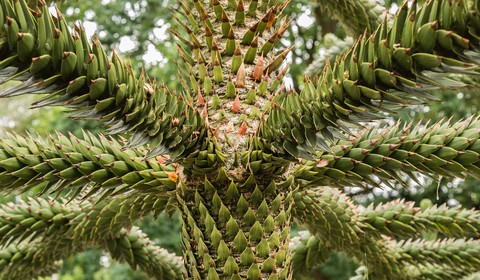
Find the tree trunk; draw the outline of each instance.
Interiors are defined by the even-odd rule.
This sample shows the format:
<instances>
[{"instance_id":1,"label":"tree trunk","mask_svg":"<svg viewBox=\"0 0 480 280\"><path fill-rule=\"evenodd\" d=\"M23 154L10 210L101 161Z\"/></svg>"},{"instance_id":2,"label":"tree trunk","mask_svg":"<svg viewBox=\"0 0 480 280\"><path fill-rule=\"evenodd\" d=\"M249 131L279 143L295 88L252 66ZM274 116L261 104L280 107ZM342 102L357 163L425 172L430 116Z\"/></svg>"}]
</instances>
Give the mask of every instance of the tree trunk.
<instances>
[{"instance_id":1,"label":"tree trunk","mask_svg":"<svg viewBox=\"0 0 480 280\"><path fill-rule=\"evenodd\" d=\"M189 279L291 279L290 258L288 253L289 231L291 219L292 191L292 180L279 177L256 177L243 168L238 168L227 173L222 168L217 175L203 178L190 176L181 176L177 193L182 215L183 223L182 236L185 249L184 258Z\"/></svg>"}]
</instances>

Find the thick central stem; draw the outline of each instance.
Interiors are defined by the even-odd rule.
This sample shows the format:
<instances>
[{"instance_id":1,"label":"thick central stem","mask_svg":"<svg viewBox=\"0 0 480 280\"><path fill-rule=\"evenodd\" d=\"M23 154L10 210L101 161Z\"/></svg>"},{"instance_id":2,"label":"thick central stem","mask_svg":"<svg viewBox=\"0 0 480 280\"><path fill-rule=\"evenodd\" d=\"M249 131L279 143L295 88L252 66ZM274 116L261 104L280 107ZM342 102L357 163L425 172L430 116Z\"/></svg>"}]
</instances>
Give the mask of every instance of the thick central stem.
<instances>
[{"instance_id":1,"label":"thick central stem","mask_svg":"<svg viewBox=\"0 0 480 280\"><path fill-rule=\"evenodd\" d=\"M243 169L228 174L221 169L216 178L211 179L203 178L182 178L178 190L178 197L181 208L183 223L182 235L185 248L185 262L189 279L287 279L290 274L290 258L288 253L289 231L291 216L292 197L291 192L291 180L283 180L279 177L263 178L256 178Z\"/></svg>"}]
</instances>

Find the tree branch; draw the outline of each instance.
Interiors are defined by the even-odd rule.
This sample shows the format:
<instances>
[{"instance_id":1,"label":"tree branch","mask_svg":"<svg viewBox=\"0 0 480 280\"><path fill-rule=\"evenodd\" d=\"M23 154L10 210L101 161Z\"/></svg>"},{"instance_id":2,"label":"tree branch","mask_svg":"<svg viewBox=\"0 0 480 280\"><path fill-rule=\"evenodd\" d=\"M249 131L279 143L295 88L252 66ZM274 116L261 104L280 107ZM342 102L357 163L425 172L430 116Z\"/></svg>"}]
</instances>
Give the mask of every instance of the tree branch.
<instances>
[{"instance_id":1,"label":"tree branch","mask_svg":"<svg viewBox=\"0 0 480 280\"><path fill-rule=\"evenodd\" d=\"M301 93L281 91L272 98L272 108L267 119L259 128L259 135L275 144L280 154L289 154L295 157L308 159L315 158L315 151L328 150L328 143L334 143L339 131L352 135L351 126L381 118L381 112L392 112L406 106L421 104L429 99L436 99L427 92L440 88L461 88L466 84L448 79L448 75L452 73L478 74L479 64L477 43L478 39L477 32L480 13L466 6L465 1L450 1L434 0L417 9L417 5L408 6L408 1L403 5L394 19L392 27L385 21L372 36L360 38L345 56L325 69L320 77L313 81L307 80ZM456 13L444 12L456 9ZM347 1L354 4L360 1Z\"/></svg>"},{"instance_id":2,"label":"tree branch","mask_svg":"<svg viewBox=\"0 0 480 280\"><path fill-rule=\"evenodd\" d=\"M56 267L56 262L74 253L91 246L101 249L108 249L114 259L127 262L134 270L137 266L153 277L165 277L165 279L182 279L182 270L183 265L181 259L154 244L138 228L132 227L133 222L146 215L152 213L159 214L167 205L165 198L152 195L126 199L121 197L108 201L103 201L95 204L85 201L78 207L68 206L57 201L47 201L41 198L32 199L27 203L22 201L1 206L0 215L0 236L1 244L11 244L0 252L0 270L11 279L19 279L23 277L32 277L38 274L49 273Z\"/></svg>"},{"instance_id":3,"label":"tree branch","mask_svg":"<svg viewBox=\"0 0 480 280\"><path fill-rule=\"evenodd\" d=\"M71 109L71 116L75 118L100 120L109 124L109 133L135 132L130 141L130 146L139 146L150 142L153 155L168 153L174 158L187 154L195 150L206 135L205 122L183 92L170 92L165 86L157 84L155 78L152 82L143 72L138 76L127 63L114 52L111 59L108 58L98 38L94 38L92 44L88 43L84 29L77 24L72 34L60 12L56 10L58 19L52 17L44 0L38 1L39 7L34 10L28 8L25 0L9 1L0 2L0 25L5 27L0 30L1 43L0 62L0 85L10 81L21 82L17 86L7 87L0 93L0 97L7 97L25 94L47 94L47 96L34 103L32 107L53 106L65 106Z\"/></svg>"},{"instance_id":4,"label":"tree branch","mask_svg":"<svg viewBox=\"0 0 480 280\"><path fill-rule=\"evenodd\" d=\"M135 221L152 213L157 217L168 205L168 197L151 195L132 198L120 197L95 203L84 201L77 206L67 205L55 200L48 201L42 198L31 199L27 202L21 200L17 203L9 203L0 206L0 239L2 244L47 238L49 236L57 236L67 235L72 239L85 241L118 236L122 228L130 228Z\"/></svg>"},{"instance_id":5,"label":"tree branch","mask_svg":"<svg viewBox=\"0 0 480 280\"><path fill-rule=\"evenodd\" d=\"M480 261L478 257L480 254L480 240L450 239L428 241L419 239L421 240L391 241L389 242L389 246L394 248L397 260L406 264L416 265L417 264L427 265L432 264L442 264L453 267L462 268L465 274L477 272L480 265Z\"/></svg>"},{"instance_id":6,"label":"tree branch","mask_svg":"<svg viewBox=\"0 0 480 280\"><path fill-rule=\"evenodd\" d=\"M421 211L414 209L412 204L389 204L388 207L379 206L377 211L387 210L383 214L388 220L382 217L372 218L372 207L362 211L357 208L347 196L335 188L319 187L313 190L309 189L300 189L294 196L295 207L293 213L294 217L309 228L313 235L304 234L294 240L293 259L294 269L301 271L307 270L325 259L329 252L335 250L342 251L368 265L368 270L374 278L391 278L404 277L408 279L414 275L433 273L434 269L429 269L427 261L435 265L445 265L455 267L456 254L467 248L469 244L473 247L466 254L466 258L458 265L463 269L455 272L464 275L473 272L477 261L474 257L479 246L477 240L468 240L456 239L425 241L421 240L414 242L402 240L398 241L390 240L382 234L387 234L392 236L409 238L418 236L425 230L431 230L445 234L462 237L477 237L480 230L479 215L478 211L470 211L457 208L436 207ZM410 266L416 266L411 275L405 275L404 270Z\"/></svg>"},{"instance_id":7,"label":"tree branch","mask_svg":"<svg viewBox=\"0 0 480 280\"><path fill-rule=\"evenodd\" d=\"M480 237L480 212L473 209L471 210L456 207L450 208L445 205L435 206L421 210L420 208L414 207L414 202L406 202L402 200L396 200L376 206L371 205L364 210L360 211L360 215L365 218L365 221L381 234L389 235L395 238L412 238L420 236L423 231L437 232L450 237L455 237L476 238Z\"/></svg>"},{"instance_id":8,"label":"tree branch","mask_svg":"<svg viewBox=\"0 0 480 280\"><path fill-rule=\"evenodd\" d=\"M75 252L81 251L88 247L92 247L109 251L114 259L127 262L134 269L139 268L152 277L160 279L183 279L183 264L180 258L153 243L137 228L133 228L128 231L123 228L118 237L89 240L87 241L71 239L66 235L61 235L49 236L49 240L43 240L40 242L13 244L1 250L0 251L0 275L9 279L29 279L35 277L49 275L58 270L60 260L69 256Z\"/></svg>"},{"instance_id":9,"label":"tree branch","mask_svg":"<svg viewBox=\"0 0 480 280\"><path fill-rule=\"evenodd\" d=\"M319 153L318 161L302 161L295 170L295 178L314 185L321 181L323 184L363 186L363 185L378 186L380 182L390 185L392 181L403 183L402 176L407 174L412 180L419 182L414 172L422 173L434 177L438 176L457 177L463 178L467 176L478 178L480 160L479 156L480 150L480 118L472 118L452 124L448 121L440 122L422 129L423 125L410 123L402 128L399 123L393 126L382 129L375 128L367 129L331 147L331 153L327 152Z\"/></svg>"},{"instance_id":10,"label":"tree branch","mask_svg":"<svg viewBox=\"0 0 480 280\"><path fill-rule=\"evenodd\" d=\"M294 198L295 207L292 209L293 216L302 223L306 225L319 241L312 240L301 242L307 244L317 244L308 250L323 251L331 251L335 250L344 252L348 255L362 261L368 261L369 267L372 267L372 272L374 276L381 276L388 279L400 273L402 268L394 257L393 252L379 235L372 231L367 232L369 226L362 221L358 211L349 198L336 189L325 187L321 187L314 191L308 190L301 190L295 193ZM293 251L293 260L301 256L295 256L296 251ZM322 260L319 257L317 261Z\"/></svg>"},{"instance_id":11,"label":"tree branch","mask_svg":"<svg viewBox=\"0 0 480 280\"><path fill-rule=\"evenodd\" d=\"M78 196L88 190L87 197L98 192L105 196L126 193L133 195L151 193L166 194L176 188L176 174L175 165L159 163L155 158L145 159L146 151L139 149L122 150L122 144L116 140L103 137L98 138L90 134L84 134L85 140L81 140L72 135L66 137L58 132L56 137L50 136L44 141L35 138L9 134L0 138L0 186L3 190L12 191L24 191L37 186L43 186L42 192L58 192L70 189L72 197Z\"/></svg>"}]
</instances>

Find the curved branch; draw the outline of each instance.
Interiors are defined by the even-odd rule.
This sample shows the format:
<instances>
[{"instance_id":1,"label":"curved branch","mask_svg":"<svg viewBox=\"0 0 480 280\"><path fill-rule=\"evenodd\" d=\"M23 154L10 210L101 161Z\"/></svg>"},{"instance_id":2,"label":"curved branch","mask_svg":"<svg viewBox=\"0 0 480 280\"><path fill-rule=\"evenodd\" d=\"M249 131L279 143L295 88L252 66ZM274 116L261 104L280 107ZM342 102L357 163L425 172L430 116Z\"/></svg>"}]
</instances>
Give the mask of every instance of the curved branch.
<instances>
[{"instance_id":1,"label":"curved branch","mask_svg":"<svg viewBox=\"0 0 480 280\"><path fill-rule=\"evenodd\" d=\"M134 269L138 267L143 271L152 277L160 279L183 279L183 265L181 259L173 254L169 253L164 249L156 245L151 241L137 228L133 228L129 231L122 229L118 237L81 241L69 238L68 235L60 235L50 236L49 240L44 240L40 242L13 244L1 250L0 251L0 275L9 279L28 279L39 276L49 275L58 270L60 260L69 256L75 252L81 251L88 247L92 247L109 251L115 260L127 262Z\"/></svg>"},{"instance_id":2,"label":"curved branch","mask_svg":"<svg viewBox=\"0 0 480 280\"><path fill-rule=\"evenodd\" d=\"M293 252L292 257L292 268L295 279L299 275L308 275L310 271L318 265L324 263L329 257L333 250L318 238L316 238L308 231L298 231L299 236L293 237L289 245L289 249Z\"/></svg>"},{"instance_id":3,"label":"curved branch","mask_svg":"<svg viewBox=\"0 0 480 280\"><path fill-rule=\"evenodd\" d=\"M142 197L132 198L118 198L93 204L88 201L82 202L78 207L62 204L57 201L48 201L42 198L30 199L28 203L23 201L2 205L0 211L0 244L11 244L0 252L0 270L11 279L17 279L38 274L51 272L56 262L74 253L91 246L109 251L114 259L127 262L134 270L137 266L153 277L163 276L167 279L182 279L182 264L181 259L154 244L137 228L132 226L133 222L146 215L153 213L157 215L167 207L168 197L148 195Z\"/></svg>"},{"instance_id":4,"label":"curved branch","mask_svg":"<svg viewBox=\"0 0 480 280\"><path fill-rule=\"evenodd\" d=\"M138 149L130 150L122 150L122 144L113 139L102 137L98 138L90 134L84 134L85 140L81 140L72 135L68 137L58 133L56 137L51 136L45 141L39 140L32 137L23 137L19 135L10 135L0 138L0 188L10 191L21 190L23 191L39 185L43 187L43 191L59 192L65 190L71 190L73 197L77 196L88 189L87 197L98 192L105 196L126 193L133 195L153 193L160 194L176 189L176 166L171 164L162 164L155 159L145 159L146 151Z\"/></svg>"},{"instance_id":5,"label":"curved branch","mask_svg":"<svg viewBox=\"0 0 480 280\"><path fill-rule=\"evenodd\" d=\"M415 265L411 265L406 267L406 274L411 276L414 279L433 279L437 280L450 279L458 279L463 276L468 275L468 272L463 271L463 267L458 267L454 265L430 264L419 264Z\"/></svg>"},{"instance_id":6,"label":"curved branch","mask_svg":"<svg viewBox=\"0 0 480 280\"><path fill-rule=\"evenodd\" d=\"M466 274L461 268L453 266L446 265L432 264L418 264L416 265L407 265L403 271L403 275L408 276L408 279L433 279L437 280L450 279L458 279ZM359 280L368 279L368 268L365 266L360 266L356 271L356 275L349 280Z\"/></svg>"},{"instance_id":7,"label":"curved branch","mask_svg":"<svg viewBox=\"0 0 480 280\"><path fill-rule=\"evenodd\" d=\"M479 212L464 210L457 208L435 207L421 211L414 209L413 205L396 203L377 207L374 213L371 207L362 211L357 208L345 194L341 193L338 189L326 187L319 187L315 189L301 189L294 194L294 204L293 216L308 227L315 236L304 235L294 242L304 245L294 245L293 267L305 269L311 268L325 258L325 254L333 250L343 251L349 255L367 264L369 272L373 277L397 279L398 275L403 275L407 278L413 275L422 275L428 272L433 273L434 269L428 267L428 261L436 265L446 265L454 267L455 254L460 254L469 244L473 247L466 255L466 259L458 264L462 269L458 272L462 275L473 271L469 266L475 266L475 256L478 245L478 240L466 240L422 241L414 243L407 241L395 241L387 239L383 234L407 238L419 236L423 230L433 230L444 234L458 236L477 237L480 230ZM405 268L411 266L416 266L410 276L402 274ZM387 211L378 217L372 218L383 210ZM422 262L417 258L424 258Z\"/></svg>"},{"instance_id":8,"label":"curved branch","mask_svg":"<svg viewBox=\"0 0 480 280\"><path fill-rule=\"evenodd\" d=\"M8 87L0 93L0 98L25 94L47 94L47 96L34 103L34 107L50 106L55 105L71 108L71 116L75 118L94 119L106 122L110 126L109 133L132 132L136 133L130 140L130 146L138 146L150 143L153 149L152 156L167 152L174 158L187 154L195 149L207 134L204 121L189 100L188 94L181 92L172 93L163 85L157 85L156 80L152 81L142 72L139 78L129 65L114 52L111 59L108 58L98 38L94 38L91 45L88 40L82 26L76 25L72 34L60 12L56 10L58 19L52 17L44 0L38 1L39 5L35 10L29 9L25 0L14 1L8 0L0 3L0 26L6 26L0 30L0 85L10 81L21 82L16 86Z\"/></svg>"},{"instance_id":9,"label":"curved branch","mask_svg":"<svg viewBox=\"0 0 480 280\"><path fill-rule=\"evenodd\" d=\"M402 175L408 175L411 179L418 181L414 172L422 173L433 177L437 176L458 177L463 178L467 176L479 178L480 156L480 117L472 118L452 124L448 121L440 122L422 129L420 124L410 123L402 128L399 124L381 129L375 128L362 131L356 137L352 137L331 147L332 153L325 152L320 154L318 161L304 161L296 167L295 174L297 179L305 181L314 185L320 181L324 184L329 183L340 186L350 185L357 186L369 185L378 186L378 182L388 184L392 181L403 183Z\"/></svg>"},{"instance_id":10,"label":"curved branch","mask_svg":"<svg viewBox=\"0 0 480 280\"><path fill-rule=\"evenodd\" d=\"M259 134L276 145L280 153L289 154L299 158L315 158L315 152L319 150L328 150L327 142L333 143L339 131L352 135L350 126L380 118L382 112L392 112L406 106L420 104L429 99L435 99L428 92L440 88L461 88L466 84L448 79L448 75L453 73L478 74L480 62L477 44L480 32L477 22L480 16L476 9L468 7L466 1L454 1L435 0L427 2L422 8L415 5L408 6L408 1L401 7L393 22L392 28L386 21L369 37L362 37L344 57L325 69L320 77L314 81L307 80L301 92L281 91L273 97L271 110L267 119L259 128Z\"/></svg>"},{"instance_id":11,"label":"curved branch","mask_svg":"<svg viewBox=\"0 0 480 280\"><path fill-rule=\"evenodd\" d=\"M64 240L59 240L59 244L63 246L63 252L56 250L52 244L38 243L29 243L13 244L7 247L0 249L0 275L2 278L15 280L18 279L33 279L36 277L51 275L56 272L61 268L61 262L62 258L67 256L72 253L71 243Z\"/></svg>"},{"instance_id":12,"label":"curved branch","mask_svg":"<svg viewBox=\"0 0 480 280\"><path fill-rule=\"evenodd\" d=\"M450 239L446 239L444 240L411 240L396 242L398 241L390 241L389 246L394 248L397 260L402 263L414 265L419 264L423 265L436 264L460 268L464 271L465 275L476 272L480 266L480 261L478 257L480 254L480 240Z\"/></svg>"},{"instance_id":13,"label":"curved branch","mask_svg":"<svg viewBox=\"0 0 480 280\"><path fill-rule=\"evenodd\" d=\"M464 209L459 207L435 206L424 209L414 207L414 203L398 200L375 206L371 205L363 209L353 204L349 197L335 188L325 187L319 187L314 189L302 189L294 196L295 206L295 217L304 223L310 225L311 229L329 238L343 234L342 238L357 240L361 234L366 233L377 236L384 235L398 239L419 238L424 231L439 233L448 237L467 238L478 238L480 234L480 211Z\"/></svg>"},{"instance_id":14,"label":"curved branch","mask_svg":"<svg viewBox=\"0 0 480 280\"><path fill-rule=\"evenodd\" d=\"M9 203L0 206L0 243L5 244L27 240L34 240L57 236L67 235L74 240L92 240L118 236L123 228L131 228L135 221L152 213L157 216L167 207L169 198L165 196L147 195L134 198L119 197L114 199L102 201L94 204L89 201L84 201L78 206L67 205L55 200L48 201L42 198L31 199L27 202L21 200L16 203Z\"/></svg>"},{"instance_id":15,"label":"curved branch","mask_svg":"<svg viewBox=\"0 0 480 280\"><path fill-rule=\"evenodd\" d=\"M414 242L396 243L383 240L377 240L387 248L389 254L396 254L389 257L398 262L398 266L402 268L394 274L385 274L379 273L377 265L372 258L367 256L360 258L366 267L365 273L369 274L369 279L455 279L460 277L467 276L478 271L478 248L479 250L478 240L464 241L466 240L455 240L437 241L433 242L420 240ZM308 268L321 263L323 259L319 253L330 250L327 244L322 242L322 238L317 235L311 235L306 232L302 232L299 237L295 238L292 245L293 249L292 262L294 264L293 268L298 270L294 273L306 272ZM469 248L464 255L461 250ZM362 256L359 252L358 257ZM410 245L413 243L418 245Z\"/></svg>"},{"instance_id":16,"label":"curved branch","mask_svg":"<svg viewBox=\"0 0 480 280\"><path fill-rule=\"evenodd\" d=\"M402 268L395 258L393 252L381 237L373 231L367 231L370 227L361 220L357 209L353 205L350 199L335 188L321 187L314 191L310 190L301 190L295 193L294 198L295 207L291 209L294 217L307 226L319 241L304 241L310 244L317 244L309 249L318 251L323 250L329 251L336 250L345 252L350 256L355 257L359 260L367 262L372 269L373 276L392 279L401 274ZM293 251L293 260L301 256L295 256L297 251Z\"/></svg>"},{"instance_id":17,"label":"curved branch","mask_svg":"<svg viewBox=\"0 0 480 280\"><path fill-rule=\"evenodd\" d=\"M106 239L104 243L97 242L97 247L103 249L107 249L115 260L127 262L133 270L138 267L147 274L156 279L169 279L180 280L184 279L184 270L182 258L177 256L158 246L148 239L145 233L134 227L129 231L122 229L118 238L114 239Z\"/></svg>"},{"instance_id":18,"label":"curved branch","mask_svg":"<svg viewBox=\"0 0 480 280\"><path fill-rule=\"evenodd\" d=\"M447 236L455 237L476 238L480 238L480 212L473 209L471 210L456 207L450 208L445 205L438 206L422 209L414 207L414 202L406 202L402 200L398 200L375 206L374 208L373 204L359 213L365 220L370 225L381 234L388 235L397 238L411 238L420 236L422 231L438 232Z\"/></svg>"}]
</instances>

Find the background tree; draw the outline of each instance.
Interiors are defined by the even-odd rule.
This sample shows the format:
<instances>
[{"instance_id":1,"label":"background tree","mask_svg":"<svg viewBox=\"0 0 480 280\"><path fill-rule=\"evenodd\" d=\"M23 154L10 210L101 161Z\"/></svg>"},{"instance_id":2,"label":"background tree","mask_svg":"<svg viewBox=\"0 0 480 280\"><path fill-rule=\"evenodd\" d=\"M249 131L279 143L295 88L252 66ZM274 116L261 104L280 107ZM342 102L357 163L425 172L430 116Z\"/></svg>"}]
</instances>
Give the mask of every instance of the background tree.
<instances>
[{"instance_id":1,"label":"background tree","mask_svg":"<svg viewBox=\"0 0 480 280\"><path fill-rule=\"evenodd\" d=\"M298 147L296 149L294 148L292 149L291 147L287 148L289 144L286 147L285 144L283 146L287 152L287 151L290 155L297 156L301 154L296 154L296 153L300 153L300 152L303 153L303 152L302 150L301 147ZM296 201L295 205L301 205L300 201ZM414 74L417 74L418 75L419 73L423 74L423 72L419 72L418 73L416 72ZM315 224L315 223L318 223L318 221L316 221L310 224ZM440 172L440 170L435 170L435 172ZM329 217L334 217L334 215L333 215L334 213L332 213L332 216ZM421 64L416 64L414 66L417 66ZM331 172L336 172L331 170L330 170L330 174ZM424 173L426 171L428 172L429 170L424 170ZM294 139L295 141L298 141L298 139ZM435 51L439 51L437 48ZM210 65L208 67L212 67L212 65ZM387 93L385 93L387 97L388 96ZM298 214L298 216L301 216L301 214ZM402 82L407 82L402 80ZM334 166L335 168L333 168L334 169L336 168L336 166ZM188 17L188 13L187 13L187 17ZM467 65L463 65L463 66L467 66ZM324 115L324 117L328 115ZM328 173L326 177L328 177ZM322 192L320 190L318 192ZM207 41L207 44L208 44L208 41ZM205 91L205 88L204 88L204 91ZM287 102L287 105L288 105L288 102ZM350 107L350 109L353 107ZM295 138L295 135L294 135L294 138ZM423 155L420 153L420 155ZM335 159L335 162L337 159ZM340 169L340 171L343 171ZM326 179L326 178L323 178L323 179ZM370 94L372 94L371 92ZM366 103L365 105L367 105ZM395 134L394 132L393 134ZM299 150L299 148L301 149ZM326 197L328 197L328 195ZM360 15L360 14L357 14ZM213 37L216 38L216 37ZM212 70L212 69L209 69ZM362 77L365 78L365 77ZM220 92L220 89L219 92ZM281 95L278 95L281 96ZM329 168L332 169L332 168ZM317 179L317 178L314 178ZM338 179L338 178L335 178ZM257 63L258 64L258 62ZM324 132L325 133L325 131ZM322 160L324 160L322 159ZM339 169L337 168L337 169ZM301 178L301 176L300 177ZM299 255L297 254L297 255ZM295 256L295 255L294 256Z\"/></svg>"}]
</instances>

